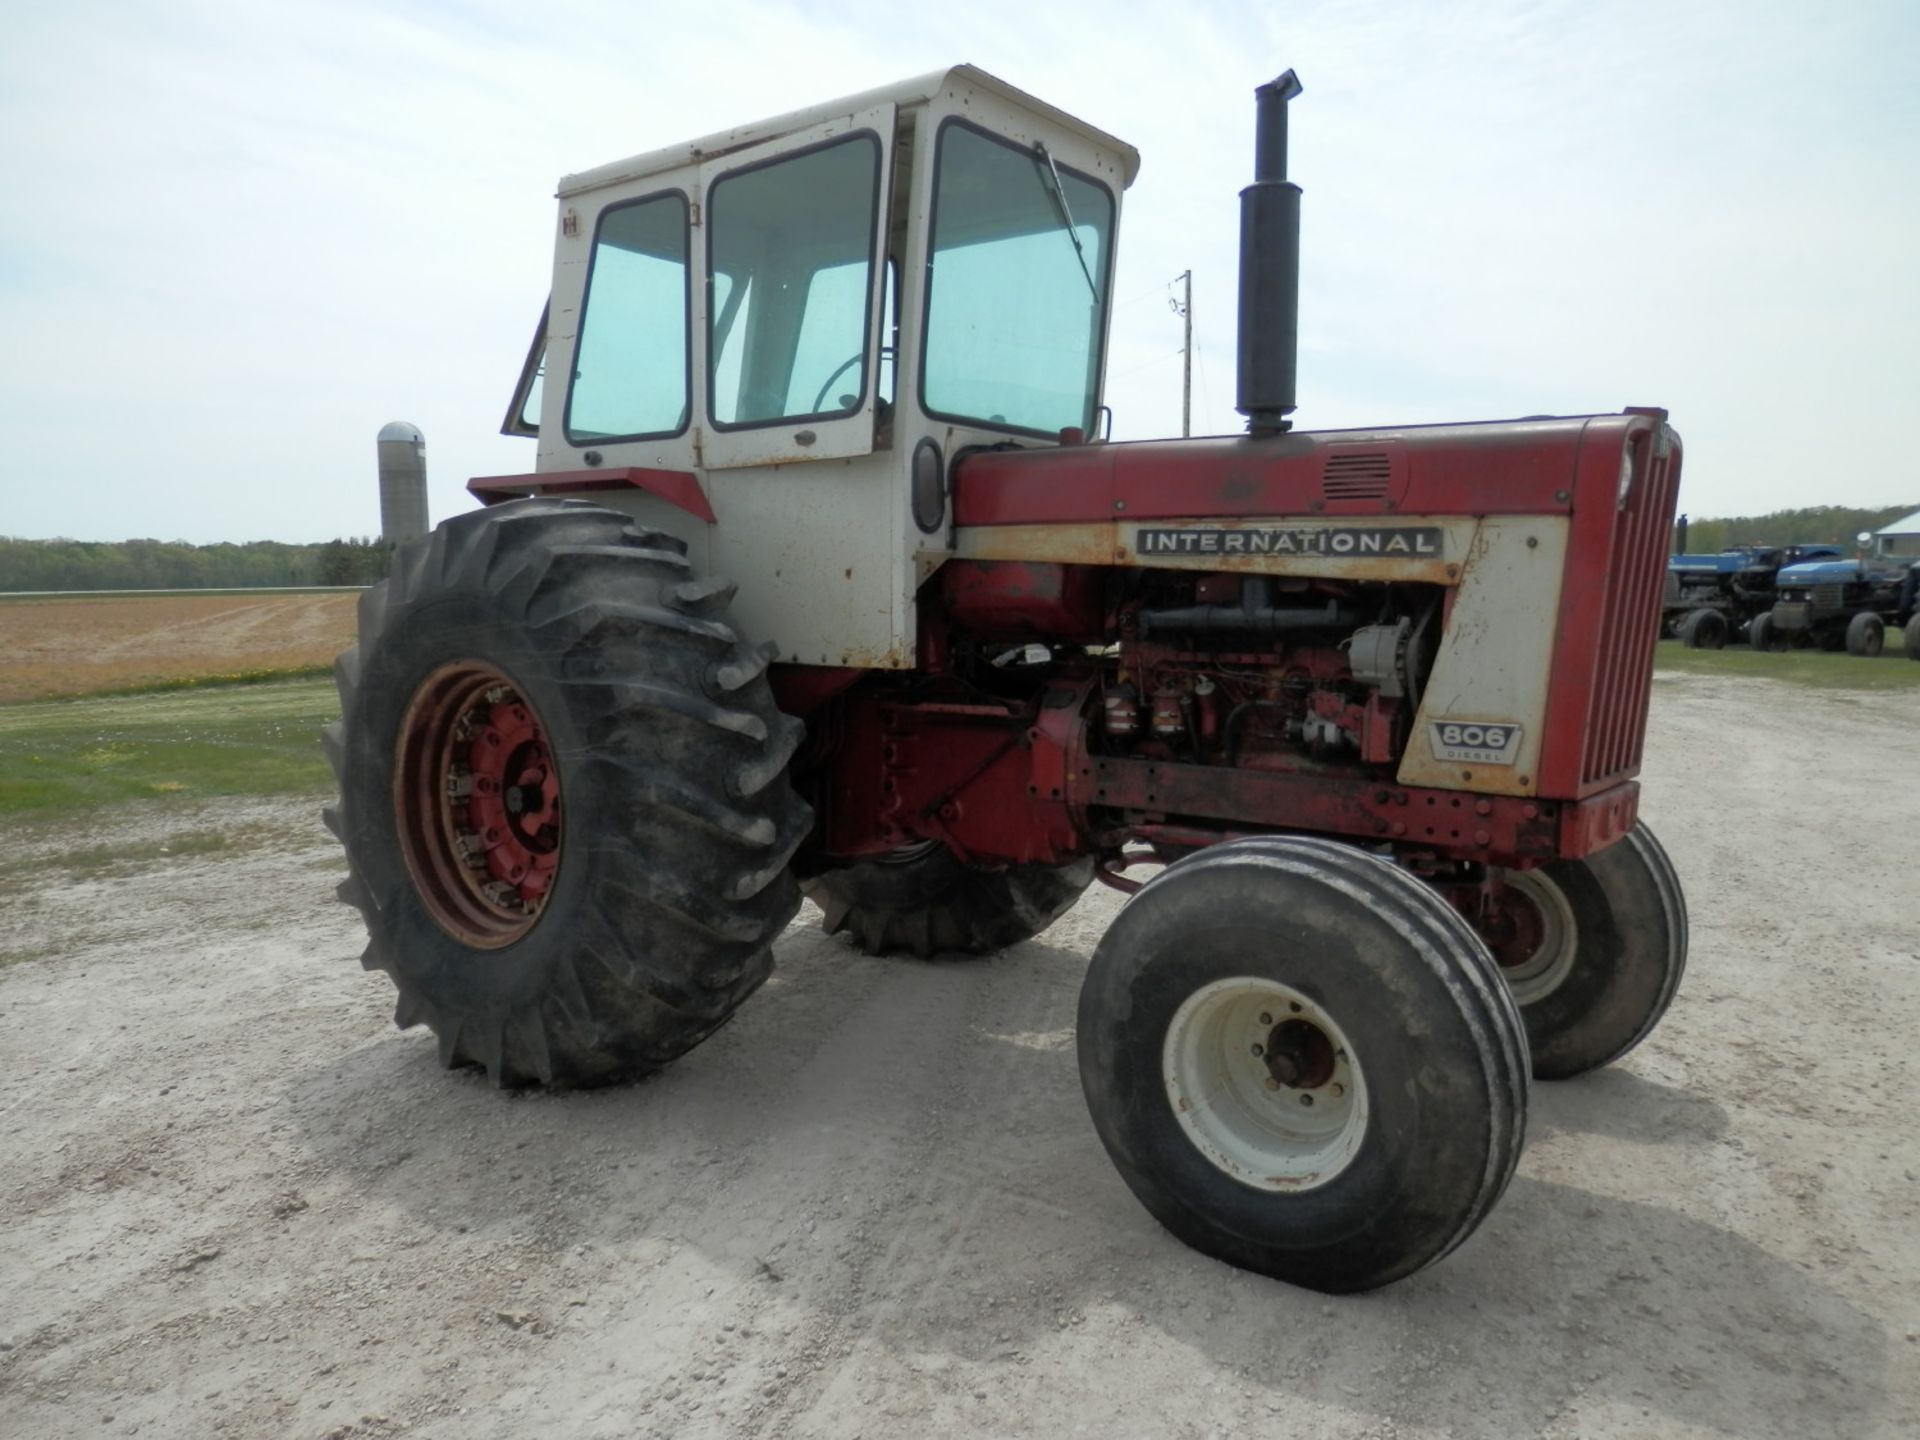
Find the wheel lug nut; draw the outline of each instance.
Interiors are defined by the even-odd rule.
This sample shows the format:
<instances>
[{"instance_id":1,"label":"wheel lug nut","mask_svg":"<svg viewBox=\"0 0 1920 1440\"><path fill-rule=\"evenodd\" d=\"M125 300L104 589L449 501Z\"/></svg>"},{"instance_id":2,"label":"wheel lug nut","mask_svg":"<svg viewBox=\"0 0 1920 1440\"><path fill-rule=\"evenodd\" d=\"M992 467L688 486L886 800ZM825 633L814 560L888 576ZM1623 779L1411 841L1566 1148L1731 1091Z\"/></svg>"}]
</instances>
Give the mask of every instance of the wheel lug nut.
<instances>
[{"instance_id":1,"label":"wheel lug nut","mask_svg":"<svg viewBox=\"0 0 1920 1440\"><path fill-rule=\"evenodd\" d=\"M1299 1101L1302 1106L1311 1107L1314 1102L1313 1095L1304 1093L1299 1096Z\"/></svg>"},{"instance_id":2,"label":"wheel lug nut","mask_svg":"<svg viewBox=\"0 0 1920 1440\"><path fill-rule=\"evenodd\" d=\"M1259 1023L1263 1026L1271 1026L1273 1022L1272 1015L1263 1011L1259 1017Z\"/></svg>"},{"instance_id":3,"label":"wheel lug nut","mask_svg":"<svg viewBox=\"0 0 1920 1440\"><path fill-rule=\"evenodd\" d=\"M1329 1086L1332 1095L1336 1098L1343 1096L1345 1092L1344 1086L1337 1082Z\"/></svg>"},{"instance_id":4,"label":"wheel lug nut","mask_svg":"<svg viewBox=\"0 0 1920 1440\"><path fill-rule=\"evenodd\" d=\"M1303 1007L1297 1002L1289 1002L1289 1008L1292 1013L1300 1013Z\"/></svg>"},{"instance_id":5,"label":"wheel lug nut","mask_svg":"<svg viewBox=\"0 0 1920 1440\"><path fill-rule=\"evenodd\" d=\"M1270 1076L1264 1081L1265 1088L1270 1091L1276 1091L1280 1089L1281 1085L1279 1080Z\"/></svg>"},{"instance_id":6,"label":"wheel lug nut","mask_svg":"<svg viewBox=\"0 0 1920 1440\"><path fill-rule=\"evenodd\" d=\"M1264 1049L1262 1044L1256 1042L1251 1047L1251 1051L1254 1056L1260 1056L1264 1054Z\"/></svg>"}]
</instances>

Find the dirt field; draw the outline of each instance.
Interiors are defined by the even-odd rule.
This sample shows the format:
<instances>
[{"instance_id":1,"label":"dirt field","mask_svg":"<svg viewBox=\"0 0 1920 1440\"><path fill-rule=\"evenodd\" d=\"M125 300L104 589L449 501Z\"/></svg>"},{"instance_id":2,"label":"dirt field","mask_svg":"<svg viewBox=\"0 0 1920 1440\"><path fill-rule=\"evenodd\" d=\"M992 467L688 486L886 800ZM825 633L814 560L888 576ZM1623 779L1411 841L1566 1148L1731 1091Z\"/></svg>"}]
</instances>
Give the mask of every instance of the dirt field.
<instances>
[{"instance_id":1,"label":"dirt field","mask_svg":"<svg viewBox=\"0 0 1920 1440\"><path fill-rule=\"evenodd\" d=\"M271 592L186 595L158 593L133 597L15 600L0 603L0 702L145 684L190 677L327 664L353 640L355 593L277 595Z\"/></svg>"},{"instance_id":2,"label":"dirt field","mask_svg":"<svg viewBox=\"0 0 1920 1440\"><path fill-rule=\"evenodd\" d=\"M1153 1225L1111 1170L1083 1112L1069 1030L1080 972L1116 900L1098 891L1040 940L976 964L864 960L821 936L807 912L781 944L776 979L715 1039L660 1078L612 1093L506 1096L437 1068L430 1039L390 1029L388 983L357 968L356 917L329 897L340 866L306 803L236 802L123 825L128 843L187 851L120 868L62 868L63 849L107 839L98 829L30 833L13 844L44 878L14 891L0 970L0 1433L8 1437L910 1435L1383 1437L1904 1436L1920 1433L1920 917L1912 858L1920 742L1909 695L1814 695L1761 682L1675 676L1657 683L1646 810L1686 880L1694 916L1692 966L1671 1017L1643 1048L1607 1073L1538 1089L1521 1173L1488 1225L1443 1265L1381 1293L1337 1302L1233 1271L1184 1249ZM241 835L244 845L204 854L207 834Z\"/></svg>"}]
</instances>

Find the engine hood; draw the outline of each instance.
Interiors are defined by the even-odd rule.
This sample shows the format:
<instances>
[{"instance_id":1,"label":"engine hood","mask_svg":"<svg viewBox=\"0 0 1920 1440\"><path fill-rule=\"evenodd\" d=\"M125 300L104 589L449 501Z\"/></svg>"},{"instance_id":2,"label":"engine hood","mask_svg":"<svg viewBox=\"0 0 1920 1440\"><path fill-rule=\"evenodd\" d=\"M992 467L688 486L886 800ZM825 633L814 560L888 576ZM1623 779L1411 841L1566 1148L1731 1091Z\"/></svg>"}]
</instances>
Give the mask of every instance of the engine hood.
<instances>
[{"instance_id":1,"label":"engine hood","mask_svg":"<svg viewBox=\"0 0 1920 1440\"><path fill-rule=\"evenodd\" d=\"M1824 560L1798 564L1781 569L1775 583L1780 586L1805 585L1855 581L1862 577L1862 568L1859 562L1850 560Z\"/></svg>"}]
</instances>

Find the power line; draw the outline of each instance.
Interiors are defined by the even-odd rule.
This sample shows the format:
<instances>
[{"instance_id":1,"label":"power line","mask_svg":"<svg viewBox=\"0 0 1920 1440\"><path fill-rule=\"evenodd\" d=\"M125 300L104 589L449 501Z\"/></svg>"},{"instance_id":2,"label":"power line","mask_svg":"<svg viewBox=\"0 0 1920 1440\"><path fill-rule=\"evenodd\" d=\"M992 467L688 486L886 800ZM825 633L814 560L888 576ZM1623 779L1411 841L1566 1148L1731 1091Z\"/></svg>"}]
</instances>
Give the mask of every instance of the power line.
<instances>
[{"instance_id":1,"label":"power line","mask_svg":"<svg viewBox=\"0 0 1920 1440\"><path fill-rule=\"evenodd\" d=\"M1212 411L1210 388L1205 360L1205 344L1198 346L1197 353L1200 361L1203 402L1208 412Z\"/></svg>"},{"instance_id":2,"label":"power line","mask_svg":"<svg viewBox=\"0 0 1920 1440\"><path fill-rule=\"evenodd\" d=\"M1171 309L1182 318L1184 334L1182 350L1183 362L1182 403L1182 438L1191 435L1191 402L1193 345L1192 322L1192 273L1189 268L1168 284L1169 292L1174 283L1180 283L1183 287L1181 297L1168 296Z\"/></svg>"},{"instance_id":3,"label":"power line","mask_svg":"<svg viewBox=\"0 0 1920 1440\"><path fill-rule=\"evenodd\" d=\"M1169 351L1149 361L1114 375L1110 379L1115 380L1123 379L1155 366L1174 357L1180 351Z\"/></svg>"}]
</instances>

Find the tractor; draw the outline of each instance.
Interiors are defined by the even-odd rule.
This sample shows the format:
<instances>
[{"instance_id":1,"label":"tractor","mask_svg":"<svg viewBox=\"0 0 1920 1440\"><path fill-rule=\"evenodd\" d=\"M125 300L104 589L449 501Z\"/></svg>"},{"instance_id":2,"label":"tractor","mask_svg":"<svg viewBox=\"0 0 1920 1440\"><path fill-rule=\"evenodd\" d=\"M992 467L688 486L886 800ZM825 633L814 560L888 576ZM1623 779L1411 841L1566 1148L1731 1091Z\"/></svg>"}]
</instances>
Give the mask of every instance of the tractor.
<instances>
[{"instance_id":1,"label":"tractor","mask_svg":"<svg viewBox=\"0 0 1920 1440\"><path fill-rule=\"evenodd\" d=\"M1747 545L1707 554L1677 554L1669 558L1663 608L1663 631L1670 633L1688 648L1720 649L1732 639L1750 638L1750 623L1774 605L1776 576L1784 568L1816 560L1845 558L1841 548L1833 545Z\"/></svg>"},{"instance_id":2,"label":"tractor","mask_svg":"<svg viewBox=\"0 0 1920 1440\"><path fill-rule=\"evenodd\" d=\"M967 65L572 175L560 181L550 294L503 428L535 439L533 470L469 482L480 505L404 548L359 607L359 642L336 666L343 718L324 735L341 794L325 813L350 862L339 894L365 915L364 965L392 977L398 1025L429 1027L445 1065L482 1067L496 1086L596 1087L654 1072L717 1031L764 980L804 894L858 951L946 957L996 953L1041 933L1098 880L1129 895L1091 957L1077 1009L1078 1069L1097 1135L1142 1205L1180 1240L1242 1268L1336 1293L1404 1278L1464 1242L1498 1201L1521 1155L1531 1083L1602 1067L1643 1040L1672 1002L1687 952L1687 911L1673 866L1638 812L1641 756L1682 447L1663 410L1314 432L1294 429L1300 190L1285 173L1292 71L1257 89L1253 181L1242 193L1237 399L1244 435L1114 444L1102 398L1121 199L1140 162L1130 145Z\"/></svg>"},{"instance_id":3,"label":"tractor","mask_svg":"<svg viewBox=\"0 0 1920 1440\"><path fill-rule=\"evenodd\" d=\"M1866 658L1881 655L1888 626L1901 630L1906 654L1920 661L1920 606L1915 603L1920 585L1920 562L1846 557L1837 553L1834 557L1797 563L1780 570L1776 580L1778 600L1752 622L1748 638L1756 650L1783 651L1798 643ZM1862 533L1858 542L1864 547L1871 537Z\"/></svg>"}]
</instances>

